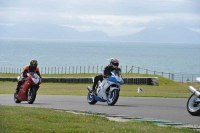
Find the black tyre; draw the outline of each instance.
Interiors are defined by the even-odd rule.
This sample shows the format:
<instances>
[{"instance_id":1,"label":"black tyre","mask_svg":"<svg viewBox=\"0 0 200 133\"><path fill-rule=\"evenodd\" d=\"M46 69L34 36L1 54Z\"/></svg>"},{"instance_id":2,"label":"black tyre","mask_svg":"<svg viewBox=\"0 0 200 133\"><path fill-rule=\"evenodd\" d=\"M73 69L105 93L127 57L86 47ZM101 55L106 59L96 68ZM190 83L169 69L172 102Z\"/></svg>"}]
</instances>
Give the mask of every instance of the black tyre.
<instances>
[{"instance_id":1,"label":"black tyre","mask_svg":"<svg viewBox=\"0 0 200 133\"><path fill-rule=\"evenodd\" d=\"M16 98L17 93L15 91L14 95L14 99L15 103L21 103L21 101Z\"/></svg>"},{"instance_id":2,"label":"black tyre","mask_svg":"<svg viewBox=\"0 0 200 133\"><path fill-rule=\"evenodd\" d=\"M198 98L196 95L192 94L188 100L187 103L187 109L190 114L194 116L199 116L200 114L200 103L195 102Z\"/></svg>"},{"instance_id":3,"label":"black tyre","mask_svg":"<svg viewBox=\"0 0 200 133\"><path fill-rule=\"evenodd\" d=\"M35 101L37 90L37 88L35 87L30 87L28 90L27 96L28 98L28 103L31 104Z\"/></svg>"},{"instance_id":4,"label":"black tyre","mask_svg":"<svg viewBox=\"0 0 200 133\"><path fill-rule=\"evenodd\" d=\"M117 89L112 90L114 91L109 92L107 102L108 105L112 106L118 101L119 95L119 90Z\"/></svg>"},{"instance_id":5,"label":"black tyre","mask_svg":"<svg viewBox=\"0 0 200 133\"><path fill-rule=\"evenodd\" d=\"M95 96L93 95L90 94L92 93L88 93L87 100L90 105L92 105L96 104L97 100L95 100Z\"/></svg>"}]
</instances>

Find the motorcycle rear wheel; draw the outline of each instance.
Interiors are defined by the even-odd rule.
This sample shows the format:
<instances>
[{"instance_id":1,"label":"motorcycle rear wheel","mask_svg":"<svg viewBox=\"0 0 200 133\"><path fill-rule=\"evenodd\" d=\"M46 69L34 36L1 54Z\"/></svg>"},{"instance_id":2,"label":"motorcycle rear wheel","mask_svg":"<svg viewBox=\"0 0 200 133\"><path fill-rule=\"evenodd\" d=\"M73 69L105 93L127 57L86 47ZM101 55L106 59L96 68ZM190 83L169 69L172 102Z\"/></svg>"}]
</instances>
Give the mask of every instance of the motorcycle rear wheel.
<instances>
[{"instance_id":1,"label":"motorcycle rear wheel","mask_svg":"<svg viewBox=\"0 0 200 133\"><path fill-rule=\"evenodd\" d=\"M28 98L28 103L31 104L35 101L37 90L37 88L35 87L30 87L28 90L27 96Z\"/></svg>"},{"instance_id":2,"label":"motorcycle rear wheel","mask_svg":"<svg viewBox=\"0 0 200 133\"><path fill-rule=\"evenodd\" d=\"M192 94L188 100L187 105L187 109L190 114L194 116L199 116L200 114L200 103L195 103L196 99L198 99L198 97L194 94Z\"/></svg>"},{"instance_id":3,"label":"motorcycle rear wheel","mask_svg":"<svg viewBox=\"0 0 200 133\"><path fill-rule=\"evenodd\" d=\"M114 91L109 92L108 97L107 104L111 106L112 106L118 101L119 95L119 90L117 89L112 90Z\"/></svg>"},{"instance_id":4,"label":"motorcycle rear wheel","mask_svg":"<svg viewBox=\"0 0 200 133\"><path fill-rule=\"evenodd\" d=\"M92 105L96 104L97 100L95 100L95 96L93 95L90 94L92 93L88 93L87 100L90 105Z\"/></svg>"},{"instance_id":5,"label":"motorcycle rear wheel","mask_svg":"<svg viewBox=\"0 0 200 133\"><path fill-rule=\"evenodd\" d=\"M21 101L16 98L17 93L15 91L14 95L14 99L15 103L21 103Z\"/></svg>"}]
</instances>

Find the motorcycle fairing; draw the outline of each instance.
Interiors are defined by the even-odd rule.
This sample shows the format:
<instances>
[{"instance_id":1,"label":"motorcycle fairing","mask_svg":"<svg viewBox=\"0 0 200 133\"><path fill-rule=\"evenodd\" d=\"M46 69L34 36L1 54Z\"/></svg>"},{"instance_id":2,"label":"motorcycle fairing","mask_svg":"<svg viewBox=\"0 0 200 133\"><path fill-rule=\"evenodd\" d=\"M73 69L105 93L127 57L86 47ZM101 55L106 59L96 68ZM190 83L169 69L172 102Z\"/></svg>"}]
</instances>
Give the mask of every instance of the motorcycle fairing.
<instances>
[{"instance_id":1,"label":"motorcycle fairing","mask_svg":"<svg viewBox=\"0 0 200 133\"><path fill-rule=\"evenodd\" d=\"M38 84L40 81L40 79L31 78L33 79L31 80L35 83L33 84Z\"/></svg>"},{"instance_id":2,"label":"motorcycle fairing","mask_svg":"<svg viewBox=\"0 0 200 133\"><path fill-rule=\"evenodd\" d=\"M97 91L97 95L102 99L107 100L106 89L110 86L110 82L108 80L104 79L98 87L96 93Z\"/></svg>"},{"instance_id":3,"label":"motorcycle fairing","mask_svg":"<svg viewBox=\"0 0 200 133\"><path fill-rule=\"evenodd\" d=\"M22 85L20 88L19 94L17 95L20 95L19 100L24 101L28 100L27 99L27 91L30 85L30 84L29 80L26 80ZM22 88L23 88L23 89L22 90Z\"/></svg>"},{"instance_id":4,"label":"motorcycle fairing","mask_svg":"<svg viewBox=\"0 0 200 133\"><path fill-rule=\"evenodd\" d=\"M32 80L34 84L36 84L40 82L40 79L38 75L33 72L28 73L27 76L29 74L33 77L28 77L26 78L24 83L21 85L20 90L18 94L17 98L22 101L27 101L27 94L28 90L31 86L30 85L32 82Z\"/></svg>"},{"instance_id":5,"label":"motorcycle fairing","mask_svg":"<svg viewBox=\"0 0 200 133\"><path fill-rule=\"evenodd\" d=\"M119 83L121 86L123 83L123 81L121 77L117 77L117 76L112 75L108 78L108 82L109 81L116 83Z\"/></svg>"},{"instance_id":6,"label":"motorcycle fairing","mask_svg":"<svg viewBox=\"0 0 200 133\"><path fill-rule=\"evenodd\" d=\"M108 78L104 78L103 80L99 85L96 92L99 97L100 98L106 100L108 99L106 91L108 91L107 88L108 90L110 86L110 88L109 93L115 89L120 89L116 87L112 87L111 88L112 84L116 84L121 85L123 83L123 79L121 78L121 74L119 70L115 70L111 72L112 75Z\"/></svg>"},{"instance_id":7,"label":"motorcycle fairing","mask_svg":"<svg viewBox=\"0 0 200 133\"><path fill-rule=\"evenodd\" d=\"M105 79L104 79L97 89L97 94L99 98L106 100L108 99L108 97L107 93L111 93L114 89L118 89L119 91L119 89L120 88L111 86L114 84L115 86L115 83L109 81Z\"/></svg>"},{"instance_id":8,"label":"motorcycle fairing","mask_svg":"<svg viewBox=\"0 0 200 133\"><path fill-rule=\"evenodd\" d=\"M102 102L106 102L108 100L103 99L96 95L94 95L95 100Z\"/></svg>"},{"instance_id":9,"label":"motorcycle fairing","mask_svg":"<svg viewBox=\"0 0 200 133\"><path fill-rule=\"evenodd\" d=\"M27 73L31 75L31 78L34 84L38 84L40 82L40 78L36 73L32 72L29 72L31 73Z\"/></svg>"},{"instance_id":10,"label":"motorcycle fairing","mask_svg":"<svg viewBox=\"0 0 200 133\"><path fill-rule=\"evenodd\" d=\"M116 83L120 83L121 86L123 83L124 83L122 77L121 76L121 72L118 70L114 70L110 73L113 74L108 78L108 82L109 81Z\"/></svg>"},{"instance_id":11,"label":"motorcycle fairing","mask_svg":"<svg viewBox=\"0 0 200 133\"><path fill-rule=\"evenodd\" d=\"M108 78L108 82L109 81L116 83L118 82L114 75L112 75Z\"/></svg>"}]
</instances>

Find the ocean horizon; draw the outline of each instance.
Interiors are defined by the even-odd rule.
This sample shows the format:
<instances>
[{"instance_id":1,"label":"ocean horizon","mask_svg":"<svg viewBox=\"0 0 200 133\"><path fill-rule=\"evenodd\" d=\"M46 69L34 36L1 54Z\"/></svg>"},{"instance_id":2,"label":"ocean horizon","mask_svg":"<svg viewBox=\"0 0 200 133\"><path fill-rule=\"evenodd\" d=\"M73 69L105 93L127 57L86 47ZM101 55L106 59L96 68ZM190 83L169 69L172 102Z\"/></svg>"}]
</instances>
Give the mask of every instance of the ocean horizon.
<instances>
[{"instance_id":1,"label":"ocean horizon","mask_svg":"<svg viewBox=\"0 0 200 133\"><path fill-rule=\"evenodd\" d=\"M104 66L108 65L111 58L118 58L120 66L130 66L139 67L155 71L170 73L193 74L200 74L200 68L199 70L200 63L199 59L200 55L200 44L194 43L158 43L136 42L125 42L103 41L77 41L55 40L19 39L4 39L0 38L0 67L22 68L26 65L28 65L31 59L37 59L39 64L38 67L55 67L90 66Z\"/></svg>"}]
</instances>

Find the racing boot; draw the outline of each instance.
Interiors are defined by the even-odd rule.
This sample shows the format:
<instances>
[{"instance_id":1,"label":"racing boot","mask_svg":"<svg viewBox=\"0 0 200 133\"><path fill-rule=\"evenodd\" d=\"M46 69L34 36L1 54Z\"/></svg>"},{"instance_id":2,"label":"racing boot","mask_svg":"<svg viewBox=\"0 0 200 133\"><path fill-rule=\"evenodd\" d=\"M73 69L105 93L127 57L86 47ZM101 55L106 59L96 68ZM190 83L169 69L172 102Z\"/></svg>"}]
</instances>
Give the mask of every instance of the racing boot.
<instances>
[{"instance_id":1,"label":"racing boot","mask_svg":"<svg viewBox=\"0 0 200 133\"><path fill-rule=\"evenodd\" d=\"M22 82L18 82L16 89L16 94L18 94L19 93L20 87L22 84Z\"/></svg>"},{"instance_id":2,"label":"racing boot","mask_svg":"<svg viewBox=\"0 0 200 133\"><path fill-rule=\"evenodd\" d=\"M91 92L92 95L95 95L96 93L96 88L95 90L96 86L97 85L93 85Z\"/></svg>"},{"instance_id":3,"label":"racing boot","mask_svg":"<svg viewBox=\"0 0 200 133\"><path fill-rule=\"evenodd\" d=\"M19 92L20 88L21 87L17 86L15 91L17 95Z\"/></svg>"}]
</instances>

